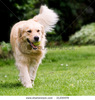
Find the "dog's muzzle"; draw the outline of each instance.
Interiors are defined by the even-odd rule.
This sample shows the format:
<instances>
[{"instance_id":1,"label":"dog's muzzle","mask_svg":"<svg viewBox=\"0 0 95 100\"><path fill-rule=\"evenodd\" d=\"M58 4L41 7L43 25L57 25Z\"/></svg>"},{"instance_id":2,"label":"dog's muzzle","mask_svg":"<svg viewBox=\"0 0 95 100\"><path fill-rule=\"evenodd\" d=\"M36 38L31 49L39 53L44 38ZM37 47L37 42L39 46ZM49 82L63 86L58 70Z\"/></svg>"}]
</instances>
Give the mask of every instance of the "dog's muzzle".
<instances>
[{"instance_id":1,"label":"dog's muzzle","mask_svg":"<svg viewBox=\"0 0 95 100\"><path fill-rule=\"evenodd\" d=\"M34 50L38 49L37 48L37 46L36 46L31 42L30 41L28 38L27 41Z\"/></svg>"}]
</instances>

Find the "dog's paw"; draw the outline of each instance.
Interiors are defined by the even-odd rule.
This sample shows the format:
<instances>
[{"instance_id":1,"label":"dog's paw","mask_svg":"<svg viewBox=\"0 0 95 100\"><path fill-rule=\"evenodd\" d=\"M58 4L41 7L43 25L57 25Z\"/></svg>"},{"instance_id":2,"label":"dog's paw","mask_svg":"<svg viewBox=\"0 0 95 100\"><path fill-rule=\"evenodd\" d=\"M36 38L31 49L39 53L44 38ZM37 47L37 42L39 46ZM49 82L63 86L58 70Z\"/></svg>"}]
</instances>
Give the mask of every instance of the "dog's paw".
<instances>
[{"instance_id":1,"label":"dog's paw","mask_svg":"<svg viewBox=\"0 0 95 100\"><path fill-rule=\"evenodd\" d=\"M23 86L27 88L33 88L32 84L30 83L24 83Z\"/></svg>"},{"instance_id":2,"label":"dog's paw","mask_svg":"<svg viewBox=\"0 0 95 100\"><path fill-rule=\"evenodd\" d=\"M28 84L24 86L27 88L33 88L32 84Z\"/></svg>"}]
</instances>

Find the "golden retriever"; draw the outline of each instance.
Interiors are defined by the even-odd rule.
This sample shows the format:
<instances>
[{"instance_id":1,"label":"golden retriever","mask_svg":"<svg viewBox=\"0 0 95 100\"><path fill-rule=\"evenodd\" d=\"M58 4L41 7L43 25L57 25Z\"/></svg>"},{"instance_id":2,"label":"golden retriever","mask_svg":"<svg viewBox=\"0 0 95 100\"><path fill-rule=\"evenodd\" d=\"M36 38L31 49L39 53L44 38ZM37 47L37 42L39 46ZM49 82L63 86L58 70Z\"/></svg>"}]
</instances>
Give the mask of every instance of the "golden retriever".
<instances>
[{"instance_id":1,"label":"golden retriever","mask_svg":"<svg viewBox=\"0 0 95 100\"><path fill-rule=\"evenodd\" d=\"M54 27L58 20L58 16L54 11L50 9L45 5L44 5L40 7L40 12L39 14L35 16L31 19L23 21L21 21L15 24L12 28L10 36L10 42L12 47L13 53L16 63L16 65L20 73L20 78L22 85L28 88L32 88L33 86L36 75L37 70L39 65L44 57L46 52L45 46L46 42L46 32L51 31ZM38 45L34 45L34 42L39 43Z\"/></svg>"}]
</instances>

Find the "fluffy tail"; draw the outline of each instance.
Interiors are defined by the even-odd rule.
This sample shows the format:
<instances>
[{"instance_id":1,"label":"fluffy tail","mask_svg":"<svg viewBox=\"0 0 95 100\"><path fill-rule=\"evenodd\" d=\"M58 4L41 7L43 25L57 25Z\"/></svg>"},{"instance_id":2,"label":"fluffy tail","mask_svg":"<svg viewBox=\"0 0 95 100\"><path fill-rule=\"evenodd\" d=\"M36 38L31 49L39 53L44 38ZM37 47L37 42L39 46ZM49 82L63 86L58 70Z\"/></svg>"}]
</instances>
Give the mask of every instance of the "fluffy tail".
<instances>
[{"instance_id":1,"label":"fluffy tail","mask_svg":"<svg viewBox=\"0 0 95 100\"><path fill-rule=\"evenodd\" d=\"M54 27L58 20L58 16L54 11L50 9L45 5L40 7L40 11L38 15L33 18L33 19L43 25L45 29L45 32L50 32Z\"/></svg>"}]
</instances>

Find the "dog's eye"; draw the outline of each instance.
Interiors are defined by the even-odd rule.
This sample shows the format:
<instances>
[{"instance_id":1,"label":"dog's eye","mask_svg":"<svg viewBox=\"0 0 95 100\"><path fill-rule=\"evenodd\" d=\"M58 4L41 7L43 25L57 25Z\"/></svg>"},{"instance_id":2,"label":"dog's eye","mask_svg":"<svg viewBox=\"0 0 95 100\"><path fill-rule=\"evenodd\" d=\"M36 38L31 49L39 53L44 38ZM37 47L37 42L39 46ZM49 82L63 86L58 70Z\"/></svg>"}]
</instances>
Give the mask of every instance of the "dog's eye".
<instances>
[{"instance_id":1,"label":"dog's eye","mask_svg":"<svg viewBox=\"0 0 95 100\"><path fill-rule=\"evenodd\" d=\"M30 33L33 31L29 30L26 32Z\"/></svg>"},{"instance_id":2,"label":"dog's eye","mask_svg":"<svg viewBox=\"0 0 95 100\"><path fill-rule=\"evenodd\" d=\"M37 32L40 32L40 30L37 30Z\"/></svg>"}]
</instances>

